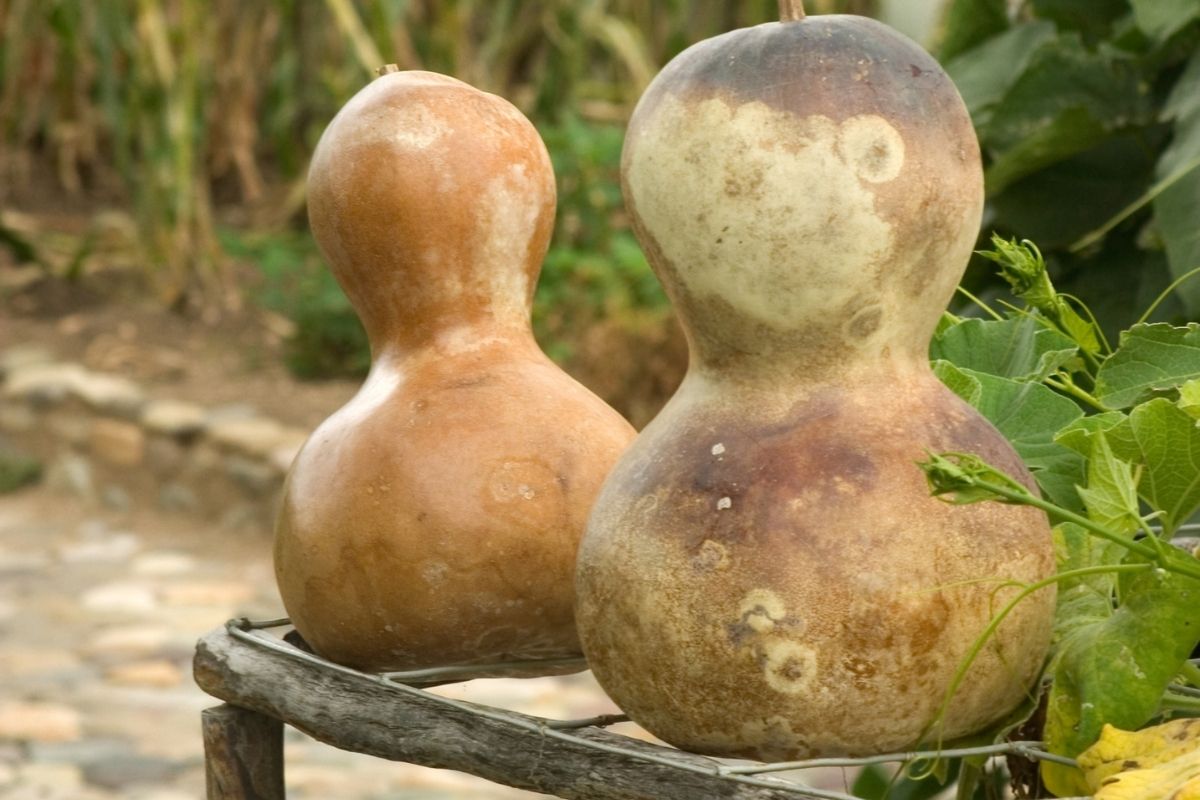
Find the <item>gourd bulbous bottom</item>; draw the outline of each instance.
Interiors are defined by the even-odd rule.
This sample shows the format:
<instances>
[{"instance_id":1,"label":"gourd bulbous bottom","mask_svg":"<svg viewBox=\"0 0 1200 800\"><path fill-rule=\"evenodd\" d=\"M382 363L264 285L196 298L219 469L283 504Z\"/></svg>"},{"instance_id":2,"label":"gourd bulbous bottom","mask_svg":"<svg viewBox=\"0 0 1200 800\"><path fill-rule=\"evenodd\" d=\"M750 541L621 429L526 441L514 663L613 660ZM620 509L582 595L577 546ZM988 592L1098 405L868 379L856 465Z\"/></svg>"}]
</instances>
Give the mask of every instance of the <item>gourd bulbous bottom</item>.
<instances>
[{"instance_id":1,"label":"gourd bulbous bottom","mask_svg":"<svg viewBox=\"0 0 1200 800\"><path fill-rule=\"evenodd\" d=\"M358 396L316 430L298 456L288 480L276 532L275 561L281 596L295 626L317 652L336 662L376 670L572 656L580 653L573 617L572 569L585 518L603 479L634 433L621 417L531 347L518 354L480 351L458 356L432 355L419 365L376 368Z\"/></svg>"},{"instance_id":2,"label":"gourd bulbous bottom","mask_svg":"<svg viewBox=\"0 0 1200 800\"><path fill-rule=\"evenodd\" d=\"M991 618L1024 585L1053 574L1054 556L1047 521L1039 510L990 503L955 507L932 497L917 463L930 451L971 451L1032 486L1032 479L1001 434L923 369L901 381L849 387L821 386L767 420L746 411L757 406L686 385L614 468L593 510L577 565L577 622L586 655L599 682L628 715L656 735L684 749L717 755L776 760L828 755L865 755L912 747L929 734L949 739L982 729L1018 704L1038 673L1048 646L1056 595L1051 587L1023 599L979 654L943 716L938 714L954 674Z\"/></svg>"}]
</instances>

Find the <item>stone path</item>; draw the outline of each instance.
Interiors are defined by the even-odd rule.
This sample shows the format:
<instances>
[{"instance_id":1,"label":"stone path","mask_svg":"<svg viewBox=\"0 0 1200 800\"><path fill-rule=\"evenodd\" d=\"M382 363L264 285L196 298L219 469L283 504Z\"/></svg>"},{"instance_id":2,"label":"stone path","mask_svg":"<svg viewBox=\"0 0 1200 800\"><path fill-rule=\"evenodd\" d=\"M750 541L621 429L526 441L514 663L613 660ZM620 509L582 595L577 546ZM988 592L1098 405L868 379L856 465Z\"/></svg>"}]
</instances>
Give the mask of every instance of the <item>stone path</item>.
<instances>
[{"instance_id":1,"label":"stone path","mask_svg":"<svg viewBox=\"0 0 1200 800\"><path fill-rule=\"evenodd\" d=\"M13 800L194 800L205 796L199 711L216 703L191 684L190 660L195 638L232 617L272 618L283 615L274 587L268 537L203 529L198 523L159 514L119 514L78 507L78 502L42 488L0 497L0 799ZM330 748L288 728L285 759L289 798L365 800L429 800L513 798L541 796L500 787L461 774L391 763ZM588 675L522 681L480 681L443 690L453 695L548 716L588 716L614 709Z\"/></svg>"}]
</instances>

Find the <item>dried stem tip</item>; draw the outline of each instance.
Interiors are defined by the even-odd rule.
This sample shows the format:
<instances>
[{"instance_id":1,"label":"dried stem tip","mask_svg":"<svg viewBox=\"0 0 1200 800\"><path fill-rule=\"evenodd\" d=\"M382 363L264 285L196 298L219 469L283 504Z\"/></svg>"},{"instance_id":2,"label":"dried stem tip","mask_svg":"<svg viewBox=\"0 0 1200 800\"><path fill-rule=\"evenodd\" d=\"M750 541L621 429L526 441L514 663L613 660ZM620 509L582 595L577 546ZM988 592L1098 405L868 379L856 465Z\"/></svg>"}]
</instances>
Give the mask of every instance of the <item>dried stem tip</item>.
<instances>
[{"instance_id":1,"label":"dried stem tip","mask_svg":"<svg viewBox=\"0 0 1200 800\"><path fill-rule=\"evenodd\" d=\"M381 76L401 71L400 70L399 66L395 64L387 64L376 68L376 75Z\"/></svg>"},{"instance_id":2,"label":"dried stem tip","mask_svg":"<svg viewBox=\"0 0 1200 800\"><path fill-rule=\"evenodd\" d=\"M799 21L804 19L806 15L803 6L803 0L779 0L779 14L781 22Z\"/></svg>"}]
</instances>

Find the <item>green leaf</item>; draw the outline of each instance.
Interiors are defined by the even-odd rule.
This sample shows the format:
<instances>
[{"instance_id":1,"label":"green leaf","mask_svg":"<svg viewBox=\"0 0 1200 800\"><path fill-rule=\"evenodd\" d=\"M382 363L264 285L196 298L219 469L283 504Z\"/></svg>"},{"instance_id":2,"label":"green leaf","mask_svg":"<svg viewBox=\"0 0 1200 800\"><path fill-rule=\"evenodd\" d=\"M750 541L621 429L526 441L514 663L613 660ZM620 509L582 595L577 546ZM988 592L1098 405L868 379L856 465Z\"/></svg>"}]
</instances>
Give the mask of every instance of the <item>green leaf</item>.
<instances>
[{"instance_id":1,"label":"green leaf","mask_svg":"<svg viewBox=\"0 0 1200 800\"><path fill-rule=\"evenodd\" d=\"M1113 615L1116 584L1116 573L1097 573L1061 579L1058 585L1054 638L1056 644L1066 641L1077 630L1104 620ZM1082 527L1074 523L1063 523L1052 529L1058 573L1092 567L1112 566L1121 563L1127 551L1117 543L1092 535Z\"/></svg>"},{"instance_id":2,"label":"green leaf","mask_svg":"<svg viewBox=\"0 0 1200 800\"><path fill-rule=\"evenodd\" d=\"M1109 433L1127 421L1127 415L1118 411L1111 411L1082 417L1063 427L1054 437L1055 442L1082 455L1090 455L1093 439L1097 433L1104 432Z\"/></svg>"},{"instance_id":3,"label":"green leaf","mask_svg":"<svg viewBox=\"0 0 1200 800\"><path fill-rule=\"evenodd\" d=\"M1180 389L1180 398L1178 404L1181 410L1188 414L1195 419L1200 420L1200 379L1187 381Z\"/></svg>"},{"instance_id":4,"label":"green leaf","mask_svg":"<svg viewBox=\"0 0 1200 800\"><path fill-rule=\"evenodd\" d=\"M1200 639L1200 617L1195 613L1200 601L1200 581L1160 569L1147 569L1130 582L1119 607L1110 617L1076 628L1061 645L1048 700L1044 738L1050 752L1074 757L1096 741L1104 723L1132 731L1146 723L1157 711L1164 690ZM1077 769L1044 762L1041 770L1047 787L1057 795L1090 794Z\"/></svg>"},{"instance_id":5,"label":"green leaf","mask_svg":"<svg viewBox=\"0 0 1200 800\"><path fill-rule=\"evenodd\" d=\"M1000 101L1023 72L1036 51L1055 37L1053 23L1039 21L1017 26L988 40L979 46L946 63L946 70L956 85L977 127L986 123L990 117L988 110ZM959 1L956 5L967 5L972 3Z\"/></svg>"},{"instance_id":6,"label":"green leaf","mask_svg":"<svg viewBox=\"0 0 1200 800\"><path fill-rule=\"evenodd\" d=\"M935 360L931 365L934 373L949 389L970 405L977 406L982 393L982 387L979 380L946 360Z\"/></svg>"},{"instance_id":7,"label":"green leaf","mask_svg":"<svg viewBox=\"0 0 1200 800\"><path fill-rule=\"evenodd\" d=\"M1139 494L1152 508L1163 512L1161 519L1166 535L1171 533L1200 507L1200 428L1192 417L1175 403L1163 398L1157 398L1137 406L1130 414L1128 420L1106 434L1116 457L1144 468L1138 487Z\"/></svg>"},{"instance_id":8,"label":"green leaf","mask_svg":"<svg viewBox=\"0 0 1200 800\"><path fill-rule=\"evenodd\" d=\"M1092 438L1092 445L1087 467L1087 485L1078 489L1090 519L1119 533L1131 534L1141 529L1137 489L1131 465L1115 457L1104 432L1097 432Z\"/></svg>"},{"instance_id":9,"label":"green leaf","mask_svg":"<svg viewBox=\"0 0 1200 800\"><path fill-rule=\"evenodd\" d=\"M1097 145L1010 184L1001 192L992 194L990 206L996 211L994 228L1016 231L1048 251L1071 245L1085 235L1092 234L1134 203L1152 182L1158 154L1146 148L1144 131L1126 134L1116 133ZM1124 257L1121 264L1122 271L1137 272ZM1095 267L1089 266L1089 274Z\"/></svg>"},{"instance_id":10,"label":"green leaf","mask_svg":"<svg viewBox=\"0 0 1200 800\"><path fill-rule=\"evenodd\" d=\"M1082 511L1082 504L1075 487L1084 481L1084 460L1079 454L1053 441L1056 433L1083 415L1074 402L1039 383L1024 383L964 368L959 368L941 361L934 365L935 373L957 394L983 414L1009 441L1033 474L1047 499L1068 509Z\"/></svg>"},{"instance_id":11,"label":"green leaf","mask_svg":"<svg viewBox=\"0 0 1200 800\"><path fill-rule=\"evenodd\" d=\"M1174 389L1186 381L1200 377L1200 324L1192 323L1185 327L1177 327L1162 323L1136 325L1122 333L1118 348L1102 365L1097 375L1095 391L1096 397L1107 406L1116 409L1130 407L1147 393Z\"/></svg>"},{"instance_id":12,"label":"green leaf","mask_svg":"<svg viewBox=\"0 0 1200 800\"><path fill-rule=\"evenodd\" d=\"M1093 36L1104 36L1112 22L1127 12L1127 0L1032 0L1032 5L1036 16L1054 21L1059 28L1082 31Z\"/></svg>"},{"instance_id":13,"label":"green leaf","mask_svg":"<svg viewBox=\"0 0 1200 800\"><path fill-rule=\"evenodd\" d=\"M1159 160L1155 174L1161 180L1175 180L1155 198L1153 204L1155 216L1165 247L1172 274L1178 278L1200 265L1200 226L1196 222L1200 217L1200 50L1190 60L1174 86L1162 112L1163 119L1174 120L1174 134L1172 143ZM1192 311L1200 310L1200 282L1193 280L1180 285L1178 292Z\"/></svg>"},{"instance_id":14,"label":"green leaf","mask_svg":"<svg viewBox=\"0 0 1200 800\"><path fill-rule=\"evenodd\" d=\"M1001 193L1012 184L1022 178L1100 144L1108 138L1110 127L1084 108L1070 108L1064 110L1049 122L1032 130L1026 137L999 154L985 171L985 185L988 196Z\"/></svg>"},{"instance_id":15,"label":"green leaf","mask_svg":"<svg viewBox=\"0 0 1200 800\"><path fill-rule=\"evenodd\" d=\"M1150 99L1139 88L1140 75L1132 58L1112 49L1094 49L1085 46L1079 35L1070 32L1045 42L1036 50L1026 68L997 105L981 133L989 149L1001 151L1012 148L1039 130L1050 125L1066 112L1075 109L1086 111L1092 119L1112 129L1131 125L1151 117Z\"/></svg>"},{"instance_id":16,"label":"green leaf","mask_svg":"<svg viewBox=\"0 0 1200 800\"><path fill-rule=\"evenodd\" d=\"M947 328L935 336L931 344L930 358L947 360L958 366L1019 381L1041 381L1068 363L1079 351L1070 338L1046 326L1033 316L1015 316L1001 321L966 319Z\"/></svg>"},{"instance_id":17,"label":"green leaf","mask_svg":"<svg viewBox=\"0 0 1200 800\"><path fill-rule=\"evenodd\" d=\"M1193 0L1131 0L1136 24L1150 38L1158 42L1164 41L1194 20L1200 17L1200 5Z\"/></svg>"},{"instance_id":18,"label":"green leaf","mask_svg":"<svg viewBox=\"0 0 1200 800\"><path fill-rule=\"evenodd\" d=\"M943 63L1008 29L1009 25L1005 0L952 0L943 15L941 44L938 50L938 58Z\"/></svg>"}]
</instances>

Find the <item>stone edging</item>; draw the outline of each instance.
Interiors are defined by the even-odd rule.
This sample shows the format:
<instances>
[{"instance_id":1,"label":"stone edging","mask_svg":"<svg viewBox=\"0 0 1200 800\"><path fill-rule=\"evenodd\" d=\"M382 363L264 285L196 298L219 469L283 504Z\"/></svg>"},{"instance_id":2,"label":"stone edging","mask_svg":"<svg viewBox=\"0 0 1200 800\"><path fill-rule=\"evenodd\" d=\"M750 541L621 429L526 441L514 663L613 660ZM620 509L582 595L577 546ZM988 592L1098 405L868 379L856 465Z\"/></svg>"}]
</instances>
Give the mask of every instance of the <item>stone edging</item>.
<instances>
[{"instance_id":1,"label":"stone edging","mask_svg":"<svg viewBox=\"0 0 1200 800\"><path fill-rule=\"evenodd\" d=\"M142 504L194 514L229 527L271 528L286 471L310 432L279 423L243 406L205 407L175 400L150 399L137 384L117 376L89 371L78 364L58 361L35 345L20 345L0 353L0 437L43 462L47 483L77 496L123 510Z\"/></svg>"}]
</instances>

